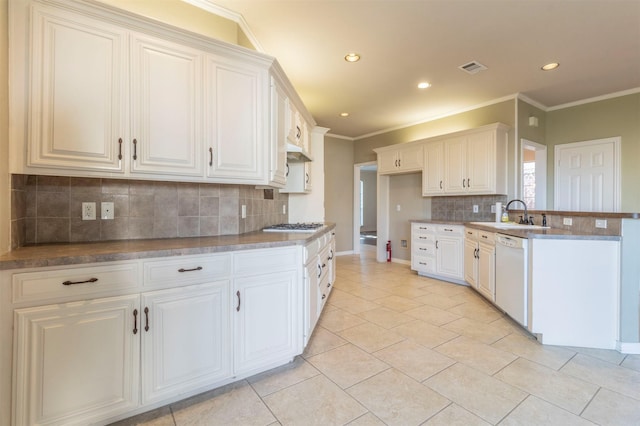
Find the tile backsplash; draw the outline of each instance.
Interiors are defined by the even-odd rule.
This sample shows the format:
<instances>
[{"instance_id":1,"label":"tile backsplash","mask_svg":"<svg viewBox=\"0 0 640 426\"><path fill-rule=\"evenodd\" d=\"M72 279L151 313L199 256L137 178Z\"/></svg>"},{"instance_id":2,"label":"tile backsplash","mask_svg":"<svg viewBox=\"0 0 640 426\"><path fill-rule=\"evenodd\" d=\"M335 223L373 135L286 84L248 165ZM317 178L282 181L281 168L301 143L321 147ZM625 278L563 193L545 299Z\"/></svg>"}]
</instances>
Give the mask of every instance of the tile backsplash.
<instances>
[{"instance_id":1,"label":"tile backsplash","mask_svg":"<svg viewBox=\"0 0 640 426\"><path fill-rule=\"evenodd\" d=\"M473 221L491 221L495 220L495 213L491 213L491 206L500 201L504 205L507 201L506 195L491 195L481 196L477 196L457 196L433 197L431 203L431 210L432 220L445 220L466 222ZM473 212L473 205L478 205L478 213Z\"/></svg>"},{"instance_id":2,"label":"tile backsplash","mask_svg":"<svg viewBox=\"0 0 640 426\"><path fill-rule=\"evenodd\" d=\"M269 225L288 221L288 214L282 214L283 205L288 205L288 194L280 194L277 190L257 189L253 186L130 180L22 175L12 175L12 211L11 223L12 249L29 244L63 242L81 242L132 239L188 237L240 234L260 229ZM85 221L81 218L81 202L95 202L97 219ZM112 221L100 219L100 202L114 202L115 217ZM241 213L241 205L246 205L247 217L243 219Z\"/></svg>"}]
</instances>

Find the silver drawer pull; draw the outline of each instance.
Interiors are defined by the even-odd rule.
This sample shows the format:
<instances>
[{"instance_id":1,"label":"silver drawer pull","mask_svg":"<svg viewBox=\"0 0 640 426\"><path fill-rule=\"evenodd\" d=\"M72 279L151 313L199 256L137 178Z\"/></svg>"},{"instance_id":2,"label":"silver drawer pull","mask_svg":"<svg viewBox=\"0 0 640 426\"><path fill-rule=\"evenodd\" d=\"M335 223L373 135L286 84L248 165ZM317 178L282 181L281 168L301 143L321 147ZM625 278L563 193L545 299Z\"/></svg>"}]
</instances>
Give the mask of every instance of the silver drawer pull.
<instances>
[{"instance_id":1,"label":"silver drawer pull","mask_svg":"<svg viewBox=\"0 0 640 426\"><path fill-rule=\"evenodd\" d=\"M199 266L198 267L189 269L180 268L178 271L178 272L183 273L183 272L198 271L203 269L203 267Z\"/></svg>"},{"instance_id":2,"label":"silver drawer pull","mask_svg":"<svg viewBox=\"0 0 640 426\"><path fill-rule=\"evenodd\" d=\"M98 278L94 278L96 277L83 281L76 281L78 282L66 281L62 283L62 284L66 286L80 284L89 283L93 283L98 281Z\"/></svg>"}]
</instances>

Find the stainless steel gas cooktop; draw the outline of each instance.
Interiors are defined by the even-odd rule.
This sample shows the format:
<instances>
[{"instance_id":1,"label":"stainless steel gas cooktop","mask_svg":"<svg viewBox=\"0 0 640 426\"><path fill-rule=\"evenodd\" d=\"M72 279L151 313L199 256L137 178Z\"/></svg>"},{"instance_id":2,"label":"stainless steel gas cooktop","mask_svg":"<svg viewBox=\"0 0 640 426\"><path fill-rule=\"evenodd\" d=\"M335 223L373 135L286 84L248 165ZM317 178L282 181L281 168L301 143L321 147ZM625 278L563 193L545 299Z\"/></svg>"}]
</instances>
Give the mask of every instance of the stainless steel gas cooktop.
<instances>
[{"instance_id":1,"label":"stainless steel gas cooktop","mask_svg":"<svg viewBox=\"0 0 640 426\"><path fill-rule=\"evenodd\" d=\"M273 225L263 228L263 232L300 232L313 233L325 225L322 223L293 223L291 224L279 224Z\"/></svg>"}]
</instances>

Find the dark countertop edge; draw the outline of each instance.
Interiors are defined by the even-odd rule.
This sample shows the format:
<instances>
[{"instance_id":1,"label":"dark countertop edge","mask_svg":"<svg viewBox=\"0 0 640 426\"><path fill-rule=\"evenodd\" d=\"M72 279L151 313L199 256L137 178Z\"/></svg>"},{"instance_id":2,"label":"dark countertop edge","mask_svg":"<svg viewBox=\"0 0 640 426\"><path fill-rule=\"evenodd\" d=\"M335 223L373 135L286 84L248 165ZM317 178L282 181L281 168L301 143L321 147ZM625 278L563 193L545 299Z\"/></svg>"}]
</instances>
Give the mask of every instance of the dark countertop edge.
<instances>
[{"instance_id":1,"label":"dark countertop edge","mask_svg":"<svg viewBox=\"0 0 640 426\"><path fill-rule=\"evenodd\" d=\"M119 240L104 242L48 244L21 247L0 256L0 270L72 265L178 256L218 253L234 251L304 245L336 228L334 223L326 223L323 228L313 233L288 233L255 231L243 234L210 237L128 240Z\"/></svg>"},{"instance_id":2,"label":"dark countertop edge","mask_svg":"<svg viewBox=\"0 0 640 426\"><path fill-rule=\"evenodd\" d=\"M640 213L634 213L630 212L626 213L622 212L589 212L567 211L542 210L528 210L528 214L541 214L571 217L589 217L600 218L623 219L636 219L640 218ZM524 210L511 208L510 212L514 213L519 212L524 212Z\"/></svg>"},{"instance_id":3,"label":"dark countertop edge","mask_svg":"<svg viewBox=\"0 0 640 426\"><path fill-rule=\"evenodd\" d=\"M467 222L439 220L425 219L415 219L409 221L412 223L428 223L436 225L441 224L467 226L472 228L521 238L560 239L585 240L602 240L621 241L623 237L619 236L603 235L580 233L574 233L571 231L556 228L523 230L513 229L498 229L492 226L484 226L475 224L471 225Z\"/></svg>"}]
</instances>

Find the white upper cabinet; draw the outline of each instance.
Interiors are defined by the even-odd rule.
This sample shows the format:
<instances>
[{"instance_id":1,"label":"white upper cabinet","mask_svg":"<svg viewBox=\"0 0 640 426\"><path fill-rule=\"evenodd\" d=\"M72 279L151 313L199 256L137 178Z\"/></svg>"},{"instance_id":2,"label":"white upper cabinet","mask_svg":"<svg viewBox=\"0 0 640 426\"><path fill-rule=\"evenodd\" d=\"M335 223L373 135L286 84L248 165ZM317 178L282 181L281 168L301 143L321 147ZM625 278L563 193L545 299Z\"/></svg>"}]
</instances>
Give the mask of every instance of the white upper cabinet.
<instances>
[{"instance_id":1,"label":"white upper cabinet","mask_svg":"<svg viewBox=\"0 0 640 426\"><path fill-rule=\"evenodd\" d=\"M159 39L136 34L132 37L131 48L131 142L131 173L140 173L173 174L187 176L203 176L202 156L202 137L201 122L202 112L200 95L202 91L202 70L203 54L198 50Z\"/></svg>"},{"instance_id":2,"label":"white upper cabinet","mask_svg":"<svg viewBox=\"0 0 640 426\"><path fill-rule=\"evenodd\" d=\"M309 131L315 124L274 58L213 39L191 33L95 2L12 0L10 10L10 114L10 161L12 173L74 176L121 177L261 185L285 187L286 141L292 136L305 152L309 150ZM270 90L269 72L274 70L280 75L280 92ZM293 97L296 103L293 119L287 105Z\"/></svg>"},{"instance_id":3,"label":"white upper cabinet","mask_svg":"<svg viewBox=\"0 0 640 426\"><path fill-rule=\"evenodd\" d=\"M440 195L444 194L444 146L442 141L435 141L433 142L429 142L424 145L424 168L422 178L422 186L423 196Z\"/></svg>"},{"instance_id":4,"label":"white upper cabinet","mask_svg":"<svg viewBox=\"0 0 640 426\"><path fill-rule=\"evenodd\" d=\"M125 135L124 112L126 108L128 83L126 70L127 32L110 24L43 5L39 5L33 9L30 31L30 49L23 49L31 52L31 73L26 84L29 93L27 131L27 137L30 142L26 164L33 167L68 168L109 172L123 172L122 152ZM28 75L24 70L21 79Z\"/></svg>"},{"instance_id":5,"label":"white upper cabinet","mask_svg":"<svg viewBox=\"0 0 640 426\"><path fill-rule=\"evenodd\" d=\"M224 62L219 58L211 58L208 63L207 128L207 138L209 146L208 175L210 177L238 183L260 183L265 165L263 158L267 150L268 134L265 120L268 116L265 106L268 98L268 74L267 70L249 66L240 62Z\"/></svg>"},{"instance_id":6,"label":"white upper cabinet","mask_svg":"<svg viewBox=\"0 0 640 426\"><path fill-rule=\"evenodd\" d=\"M270 165L269 178L273 185L281 187L285 185L287 181L287 167L286 148L288 132L288 125L289 101L282 87L272 75L271 80L271 131L269 149L269 167Z\"/></svg>"},{"instance_id":7,"label":"white upper cabinet","mask_svg":"<svg viewBox=\"0 0 640 426\"><path fill-rule=\"evenodd\" d=\"M494 124L466 132L462 132L450 138L444 139L444 191L447 195L464 194L506 194L506 180L507 130L506 126L499 124ZM427 191L423 187L423 193Z\"/></svg>"},{"instance_id":8,"label":"white upper cabinet","mask_svg":"<svg viewBox=\"0 0 640 426\"><path fill-rule=\"evenodd\" d=\"M388 147L373 150L378 154L378 173L383 175L388 174L396 174L422 171L423 167L423 143L412 143L408 144L393 145Z\"/></svg>"}]
</instances>

